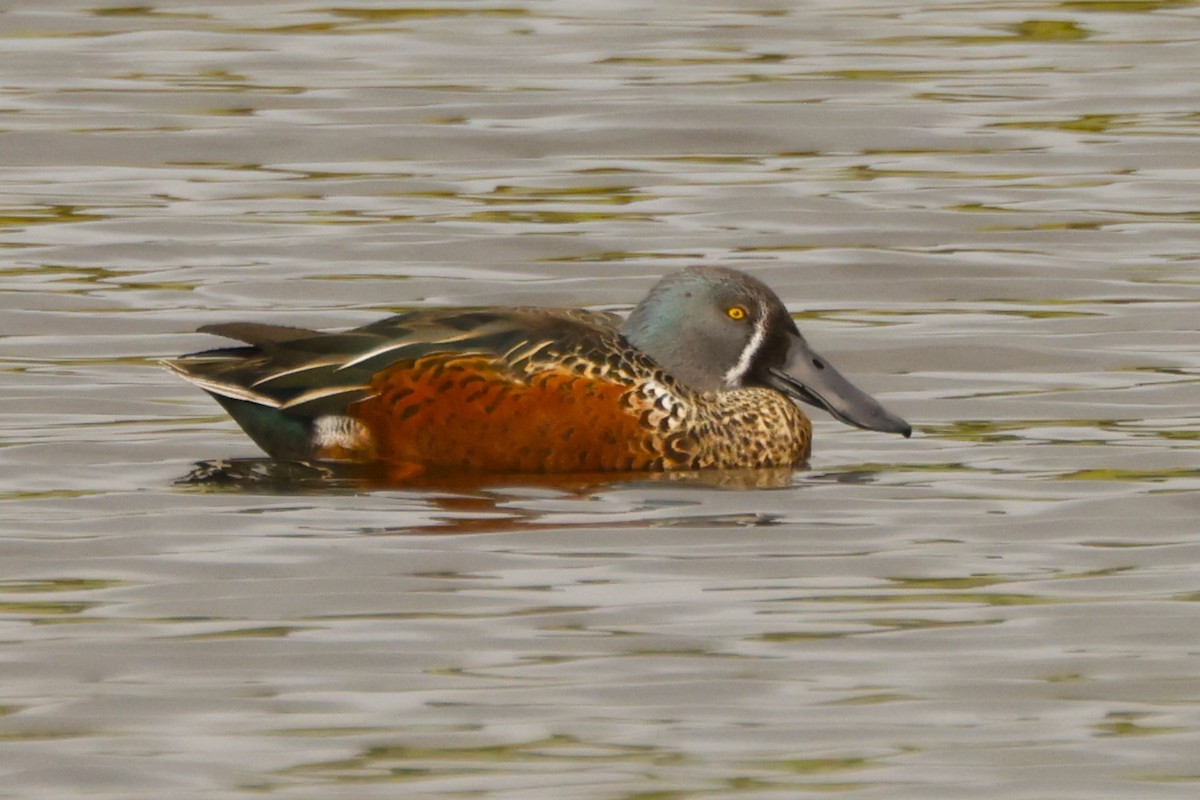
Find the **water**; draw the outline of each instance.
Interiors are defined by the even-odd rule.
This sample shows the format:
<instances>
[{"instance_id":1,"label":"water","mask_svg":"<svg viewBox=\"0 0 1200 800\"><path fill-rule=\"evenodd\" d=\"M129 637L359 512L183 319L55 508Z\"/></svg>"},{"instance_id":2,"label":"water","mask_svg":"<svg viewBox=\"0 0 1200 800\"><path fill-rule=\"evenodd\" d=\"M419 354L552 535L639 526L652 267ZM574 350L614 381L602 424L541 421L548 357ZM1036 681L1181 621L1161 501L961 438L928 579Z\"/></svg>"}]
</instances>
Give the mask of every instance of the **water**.
<instances>
[{"instance_id":1,"label":"water","mask_svg":"<svg viewBox=\"0 0 1200 800\"><path fill-rule=\"evenodd\" d=\"M1196 2L514 3L349 4L160 2L126 7L59 0L10 3L0 17L0 501L0 759L5 797L171 797L776 798L1193 798L1200 787L1200 459L1198 286L1200 15ZM659 275L694 261L744 267L776 287L817 349L918 428L911 441L848 429L818 414L812 470L779 476L361 490L311 481L273 487L176 484L198 461L255 456L255 449L209 399L156 367L155 359L206 346L195 327L236 318L337 328L421 305L527 302L628 309Z\"/></svg>"}]
</instances>

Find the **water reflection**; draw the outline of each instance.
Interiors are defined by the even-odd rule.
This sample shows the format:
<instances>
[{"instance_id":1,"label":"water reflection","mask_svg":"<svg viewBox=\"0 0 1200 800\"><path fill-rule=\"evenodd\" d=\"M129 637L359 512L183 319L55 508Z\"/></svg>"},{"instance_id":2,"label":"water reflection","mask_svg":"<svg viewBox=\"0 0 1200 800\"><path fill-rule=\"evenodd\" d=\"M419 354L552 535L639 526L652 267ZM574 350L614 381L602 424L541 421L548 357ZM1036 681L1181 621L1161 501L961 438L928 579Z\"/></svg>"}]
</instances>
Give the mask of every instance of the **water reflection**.
<instances>
[{"instance_id":1,"label":"water reflection","mask_svg":"<svg viewBox=\"0 0 1200 800\"><path fill-rule=\"evenodd\" d=\"M611 529L700 524L715 527L736 527L778 524L779 514L747 512L715 513L708 509L706 491L758 491L793 486L795 472L790 469L734 470L532 475L465 473L424 475L399 486L392 485L384 471L360 465L300 462L255 458L199 462L176 485L189 491L322 496L400 489L421 502L402 511L402 525L366 528L359 532L372 535L422 534L447 535L555 531L569 524L592 526L600 519L593 501L614 490L652 491L654 486L669 485L685 492L678 499L666 502L650 499L621 510L621 517L604 514L604 525Z\"/></svg>"},{"instance_id":2,"label":"water reflection","mask_svg":"<svg viewBox=\"0 0 1200 800\"><path fill-rule=\"evenodd\" d=\"M395 483L383 466L329 462L286 461L263 458L239 458L199 462L175 484L205 490L242 491L273 491L283 493L371 491L392 488L409 488L435 491L467 491L491 488L547 488L581 496L593 493L603 488L624 484L659 483L688 485L699 488L737 490L759 490L792 486L794 468L723 470L690 470L548 474L515 474L472 472L426 473Z\"/></svg>"}]
</instances>

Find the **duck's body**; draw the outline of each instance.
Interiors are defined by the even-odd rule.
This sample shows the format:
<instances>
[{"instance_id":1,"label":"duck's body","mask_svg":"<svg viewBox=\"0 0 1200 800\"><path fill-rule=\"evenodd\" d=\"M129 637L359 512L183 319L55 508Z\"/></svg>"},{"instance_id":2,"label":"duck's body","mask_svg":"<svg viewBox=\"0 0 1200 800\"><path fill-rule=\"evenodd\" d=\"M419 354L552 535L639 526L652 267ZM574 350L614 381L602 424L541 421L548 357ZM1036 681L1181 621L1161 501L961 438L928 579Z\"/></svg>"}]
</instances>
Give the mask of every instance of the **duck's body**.
<instances>
[{"instance_id":1,"label":"duck's body","mask_svg":"<svg viewBox=\"0 0 1200 800\"><path fill-rule=\"evenodd\" d=\"M434 309L409 312L349 331L329 333L246 322L211 326L200 330L244 342L247 346L202 352L166 362L171 369L212 394L264 451L277 458L380 462L407 474L463 470L520 473L792 466L806 462L811 449L811 424L790 397L820 404L851 424L908 434L908 425L856 389L808 349L780 302L763 284L737 271L715 268L694 268L664 279L628 319L602 312L529 308ZM825 389L783 371L799 362L804 371L834 382Z\"/></svg>"}]
</instances>

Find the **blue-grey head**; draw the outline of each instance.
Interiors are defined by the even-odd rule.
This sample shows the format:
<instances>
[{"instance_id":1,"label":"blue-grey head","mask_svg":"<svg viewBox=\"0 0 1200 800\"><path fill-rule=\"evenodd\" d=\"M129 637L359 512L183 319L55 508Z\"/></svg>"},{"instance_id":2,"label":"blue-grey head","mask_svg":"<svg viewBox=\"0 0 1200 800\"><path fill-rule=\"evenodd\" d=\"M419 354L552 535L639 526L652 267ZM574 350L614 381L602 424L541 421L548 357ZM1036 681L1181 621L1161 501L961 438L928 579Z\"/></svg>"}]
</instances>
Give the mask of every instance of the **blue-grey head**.
<instances>
[{"instance_id":1,"label":"blue-grey head","mask_svg":"<svg viewBox=\"0 0 1200 800\"><path fill-rule=\"evenodd\" d=\"M770 387L796 399L824 409L847 425L910 436L911 426L851 383L808 345L777 295L761 281L734 269L704 266L690 268L663 278L634 310L622 327L622 334L634 346L654 359L666 372L696 391L712 392L747 387Z\"/></svg>"}]
</instances>

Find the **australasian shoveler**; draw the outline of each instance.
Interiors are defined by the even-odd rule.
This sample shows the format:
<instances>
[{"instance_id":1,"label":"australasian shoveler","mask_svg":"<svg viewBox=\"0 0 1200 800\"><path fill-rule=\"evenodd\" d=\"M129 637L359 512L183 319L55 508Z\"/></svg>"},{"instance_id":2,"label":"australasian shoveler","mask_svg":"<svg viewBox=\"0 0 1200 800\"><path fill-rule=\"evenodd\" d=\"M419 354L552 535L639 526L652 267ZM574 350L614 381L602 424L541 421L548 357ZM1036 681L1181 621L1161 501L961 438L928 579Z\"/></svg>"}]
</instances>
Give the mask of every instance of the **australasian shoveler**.
<instances>
[{"instance_id":1,"label":"australasian shoveler","mask_svg":"<svg viewBox=\"0 0 1200 800\"><path fill-rule=\"evenodd\" d=\"M261 448L274 458L383 464L399 475L454 472L555 473L722 468L784 467L803 464L811 453L811 423L792 400L819 406L849 425L910 436L911 426L847 380L807 344L776 294L760 281L734 269L704 266L687 269L662 279L625 320L613 313L571 309L484 307L411 311L341 333L253 323L207 325L199 330L242 342L244 346L209 350L166 361L166 367L210 393Z\"/></svg>"}]
</instances>

